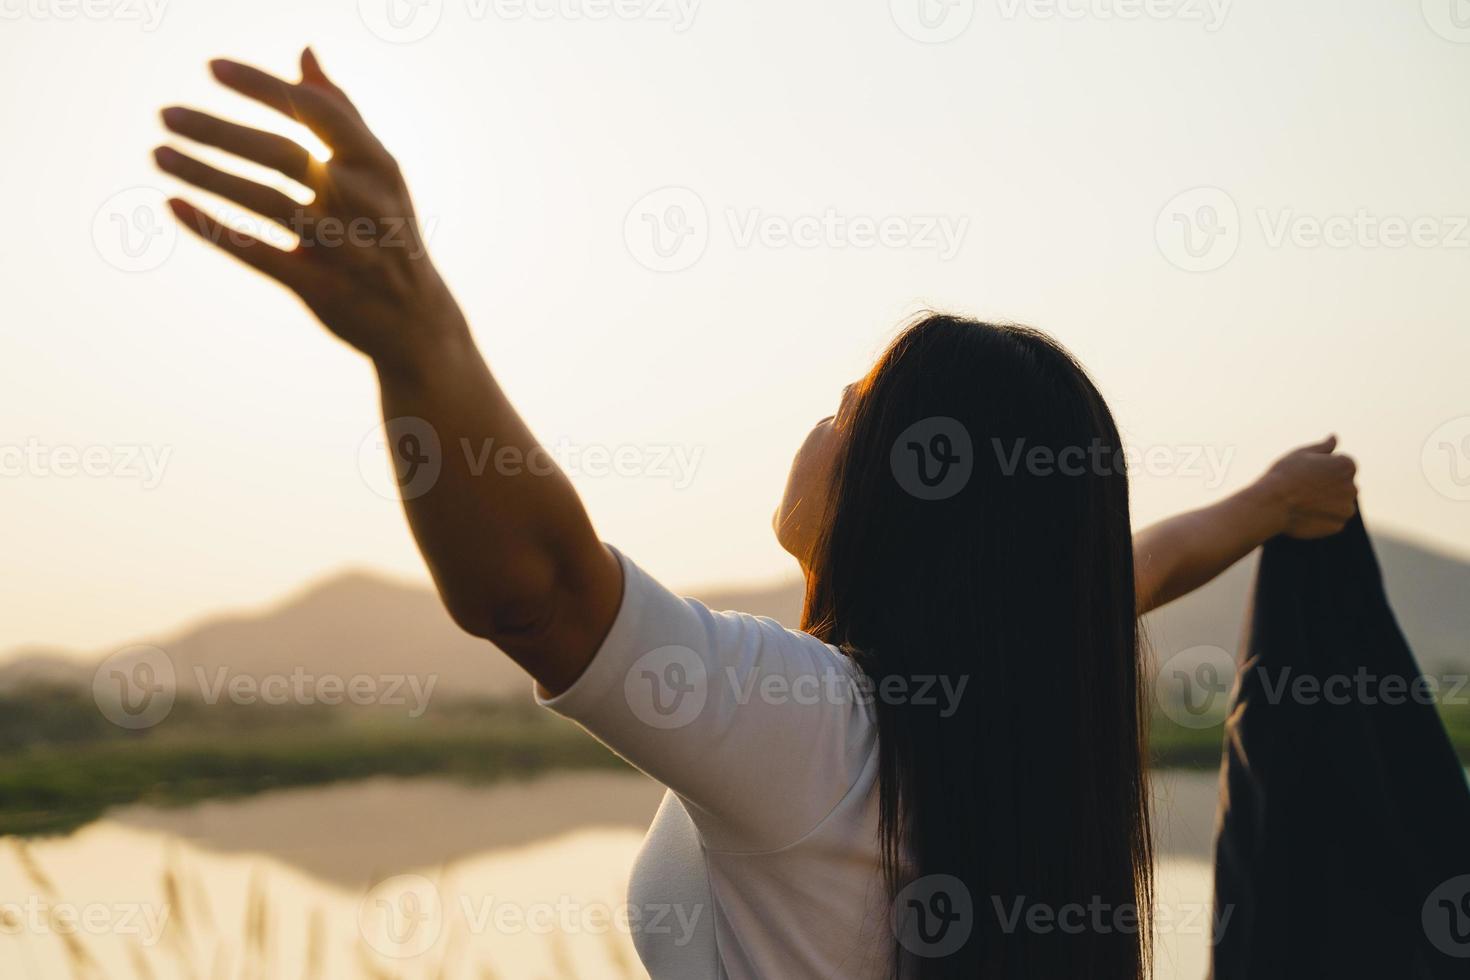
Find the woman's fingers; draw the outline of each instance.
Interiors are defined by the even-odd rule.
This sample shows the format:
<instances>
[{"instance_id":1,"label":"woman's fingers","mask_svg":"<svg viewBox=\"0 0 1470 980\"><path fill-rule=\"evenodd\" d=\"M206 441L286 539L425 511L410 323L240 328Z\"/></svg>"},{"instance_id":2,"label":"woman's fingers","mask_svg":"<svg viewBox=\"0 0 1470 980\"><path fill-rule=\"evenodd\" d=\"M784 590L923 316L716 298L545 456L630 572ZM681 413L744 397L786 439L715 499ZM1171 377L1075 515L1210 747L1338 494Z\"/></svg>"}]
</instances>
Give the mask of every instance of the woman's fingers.
<instances>
[{"instance_id":1,"label":"woman's fingers","mask_svg":"<svg viewBox=\"0 0 1470 980\"><path fill-rule=\"evenodd\" d=\"M302 75L302 83L320 86L329 90L340 98L356 111L346 93L327 76L315 54L310 47L303 49L300 60Z\"/></svg>"},{"instance_id":2,"label":"woman's fingers","mask_svg":"<svg viewBox=\"0 0 1470 980\"><path fill-rule=\"evenodd\" d=\"M299 292L302 284L299 256L292 252L283 251L242 232L229 228L188 202L177 198L170 198L168 203L176 218L189 230L250 266Z\"/></svg>"},{"instance_id":3,"label":"woman's fingers","mask_svg":"<svg viewBox=\"0 0 1470 980\"><path fill-rule=\"evenodd\" d=\"M1319 442L1303 446L1288 453L1276 462L1268 473L1276 487L1283 493L1287 511L1287 533L1296 537L1318 537L1337 532L1352 518L1357 509L1356 462L1352 457L1336 451L1338 442L1334 435Z\"/></svg>"},{"instance_id":4,"label":"woman's fingers","mask_svg":"<svg viewBox=\"0 0 1470 980\"><path fill-rule=\"evenodd\" d=\"M261 102L306 125L337 153L365 153L373 150L375 141L348 100L323 85L289 83L251 66L218 58L210 63L213 74L221 83L243 95Z\"/></svg>"},{"instance_id":5,"label":"woman's fingers","mask_svg":"<svg viewBox=\"0 0 1470 980\"><path fill-rule=\"evenodd\" d=\"M1338 453L1325 462L1331 467L1332 479L1330 491L1327 495L1323 512L1333 520L1344 523L1352 517L1357 507L1357 489L1355 481L1357 465L1352 457Z\"/></svg>"},{"instance_id":6,"label":"woman's fingers","mask_svg":"<svg viewBox=\"0 0 1470 980\"><path fill-rule=\"evenodd\" d=\"M1337 438L1335 434L1329 436L1317 443L1302 446L1291 452L1297 453L1322 454L1330 454L1335 451L1337 444Z\"/></svg>"},{"instance_id":7,"label":"woman's fingers","mask_svg":"<svg viewBox=\"0 0 1470 980\"><path fill-rule=\"evenodd\" d=\"M226 121L197 110L180 107L168 107L161 114L165 127L175 133L201 143L219 148L251 161L276 170L295 181L309 186L312 160L307 150L289 138Z\"/></svg>"},{"instance_id":8,"label":"woman's fingers","mask_svg":"<svg viewBox=\"0 0 1470 980\"><path fill-rule=\"evenodd\" d=\"M1355 496L1347 495L1330 500L1322 502L1315 511L1316 515L1343 522L1350 519L1356 508Z\"/></svg>"},{"instance_id":9,"label":"woman's fingers","mask_svg":"<svg viewBox=\"0 0 1470 980\"><path fill-rule=\"evenodd\" d=\"M222 171L164 145L155 149L155 159L162 170L202 189L238 204L292 230L300 229L300 221L296 220L303 210L300 204L282 192L239 176Z\"/></svg>"}]
</instances>

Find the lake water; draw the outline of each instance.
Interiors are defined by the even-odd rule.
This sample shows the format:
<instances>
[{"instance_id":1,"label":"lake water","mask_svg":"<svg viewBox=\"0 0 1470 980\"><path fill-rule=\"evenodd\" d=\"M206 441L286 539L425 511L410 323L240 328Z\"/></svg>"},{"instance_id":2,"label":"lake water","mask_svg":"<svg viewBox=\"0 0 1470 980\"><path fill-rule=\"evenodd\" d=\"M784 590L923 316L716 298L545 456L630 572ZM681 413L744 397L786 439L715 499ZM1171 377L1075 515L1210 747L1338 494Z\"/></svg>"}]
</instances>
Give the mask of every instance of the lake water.
<instances>
[{"instance_id":1,"label":"lake water","mask_svg":"<svg viewBox=\"0 0 1470 980\"><path fill-rule=\"evenodd\" d=\"M638 774L571 772L526 783L476 787L439 780L380 780L274 793L171 810L127 807L63 839L0 839L0 976L45 980L92 975L109 978L316 978L425 980L644 977L629 939L633 927L684 935L698 910L629 910L624 899L629 867L663 790ZM1157 782L1160 853L1157 977L1201 980L1206 974L1210 908L1209 849L1216 787L1214 775L1166 773Z\"/></svg>"}]
</instances>

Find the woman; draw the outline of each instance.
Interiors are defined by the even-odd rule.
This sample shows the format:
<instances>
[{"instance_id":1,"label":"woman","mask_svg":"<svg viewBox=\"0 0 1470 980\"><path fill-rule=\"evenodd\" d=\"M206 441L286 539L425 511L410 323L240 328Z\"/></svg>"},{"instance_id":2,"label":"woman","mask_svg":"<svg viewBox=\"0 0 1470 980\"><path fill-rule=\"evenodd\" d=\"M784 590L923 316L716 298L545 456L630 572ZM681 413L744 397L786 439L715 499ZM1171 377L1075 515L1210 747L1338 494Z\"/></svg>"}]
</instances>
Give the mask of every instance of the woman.
<instances>
[{"instance_id":1,"label":"woman","mask_svg":"<svg viewBox=\"0 0 1470 980\"><path fill-rule=\"evenodd\" d=\"M1248 491L1130 538L1128 492L1118 433L1098 391L1064 350L1038 332L930 315L908 328L801 446L774 524L808 578L803 632L675 597L598 539L571 485L554 467L528 466L517 475L473 472L455 447L466 439L546 459L476 352L464 318L418 241L409 197L394 162L308 50L295 84L230 61L211 64L218 81L307 125L334 150L323 164L290 140L177 107L162 113L170 131L278 170L316 191L311 206L163 147L156 152L161 169L309 237L325 221L369 231L341 246L281 250L234 232L179 199L169 203L185 226L295 291L331 331L373 360L390 432L417 456L438 439L443 470L428 492L405 494L409 521L447 608L463 628L494 643L533 676L542 703L573 719L670 789L633 871L632 904L648 913L634 940L654 977L1144 977L1151 873L1137 613L1194 589L1274 534L1329 535L1354 513L1353 464L1328 442L1290 453ZM679 920L693 932L653 926Z\"/></svg>"}]
</instances>

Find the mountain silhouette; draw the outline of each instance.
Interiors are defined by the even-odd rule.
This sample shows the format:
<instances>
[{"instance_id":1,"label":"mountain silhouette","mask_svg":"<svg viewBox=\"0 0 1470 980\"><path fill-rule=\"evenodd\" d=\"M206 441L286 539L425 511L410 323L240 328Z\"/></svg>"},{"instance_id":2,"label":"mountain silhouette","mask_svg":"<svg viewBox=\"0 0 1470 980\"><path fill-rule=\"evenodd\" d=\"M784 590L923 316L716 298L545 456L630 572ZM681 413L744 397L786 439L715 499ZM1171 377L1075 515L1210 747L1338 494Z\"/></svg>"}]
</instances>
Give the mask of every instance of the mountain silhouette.
<instances>
[{"instance_id":1,"label":"mountain silhouette","mask_svg":"<svg viewBox=\"0 0 1470 980\"><path fill-rule=\"evenodd\" d=\"M140 641L164 651L173 665L180 694L199 694L201 678L207 691L225 677L305 674L343 677L409 675L435 678L434 698L530 697L531 682L523 672L488 643L459 631L430 588L360 570L333 576L262 610L216 615L175 635ZM1408 638L1427 673L1470 673L1470 601L1470 563L1390 535L1374 537L1392 603ZM1161 660L1190 647L1208 645L1235 651L1254 568L1254 557L1238 564L1212 583L1146 618L1145 628L1152 656ZM32 648L0 655L0 693L34 685L89 686L98 665L117 648L80 655L58 650ZM767 616L794 627L799 619L802 600L801 582L793 579L758 587L696 589L689 592L715 609L734 609Z\"/></svg>"},{"instance_id":2,"label":"mountain silhouette","mask_svg":"<svg viewBox=\"0 0 1470 980\"><path fill-rule=\"evenodd\" d=\"M313 585L264 610L215 615L173 636L137 640L83 656L52 649L23 649L0 655L0 694L35 686L89 687L99 664L109 658L110 667L121 667L143 655L127 653L137 646L162 649L171 663L178 693L198 695L216 691L222 678L305 675L342 677L411 675L434 678L434 698L530 697L531 679L489 642L462 632L451 620L431 588L364 571L349 571ZM791 580L761 589L704 590L701 598L715 607L755 612L795 624L800 616L801 588Z\"/></svg>"}]
</instances>

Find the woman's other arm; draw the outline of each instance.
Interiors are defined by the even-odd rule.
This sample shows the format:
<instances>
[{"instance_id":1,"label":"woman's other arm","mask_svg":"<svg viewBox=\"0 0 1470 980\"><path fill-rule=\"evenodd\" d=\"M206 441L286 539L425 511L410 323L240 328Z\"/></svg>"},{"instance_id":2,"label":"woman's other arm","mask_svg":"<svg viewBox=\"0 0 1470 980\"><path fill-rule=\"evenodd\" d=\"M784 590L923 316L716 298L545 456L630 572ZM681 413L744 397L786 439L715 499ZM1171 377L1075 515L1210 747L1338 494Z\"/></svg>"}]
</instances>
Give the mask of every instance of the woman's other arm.
<instances>
[{"instance_id":1,"label":"woman's other arm","mask_svg":"<svg viewBox=\"0 0 1470 980\"><path fill-rule=\"evenodd\" d=\"M1204 585L1274 535L1283 534L1305 538L1328 536L1340 530L1356 510L1355 464L1349 456L1335 453L1336 437L1330 437L1321 443L1299 448L1282 457L1255 483L1215 504L1168 518L1136 533L1133 538L1137 608L1139 615L1161 606Z\"/></svg>"}]
</instances>

